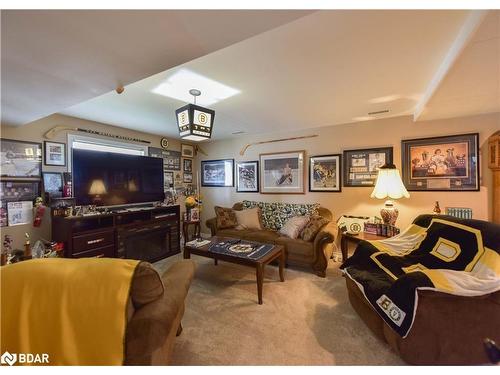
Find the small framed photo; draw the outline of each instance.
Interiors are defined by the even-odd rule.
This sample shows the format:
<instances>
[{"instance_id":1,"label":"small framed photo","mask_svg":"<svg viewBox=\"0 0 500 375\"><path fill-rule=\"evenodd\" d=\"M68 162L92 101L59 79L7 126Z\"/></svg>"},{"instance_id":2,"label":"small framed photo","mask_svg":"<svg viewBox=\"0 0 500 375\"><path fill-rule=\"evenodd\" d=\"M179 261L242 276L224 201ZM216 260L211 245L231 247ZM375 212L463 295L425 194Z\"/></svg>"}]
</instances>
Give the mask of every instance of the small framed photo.
<instances>
[{"instance_id":1,"label":"small framed photo","mask_svg":"<svg viewBox=\"0 0 500 375\"><path fill-rule=\"evenodd\" d=\"M222 160L213 160L201 161L201 186L208 187L229 187L234 186L234 177L233 173L234 169L234 159L224 159Z\"/></svg>"},{"instance_id":2,"label":"small framed photo","mask_svg":"<svg viewBox=\"0 0 500 375\"><path fill-rule=\"evenodd\" d=\"M42 162L42 144L34 142L5 139L0 139L0 153L1 177L6 177L13 180L32 180L41 178Z\"/></svg>"},{"instance_id":3,"label":"small framed photo","mask_svg":"<svg viewBox=\"0 0 500 375\"><path fill-rule=\"evenodd\" d=\"M376 148L349 150L343 151L344 161L344 186L349 187L374 187L378 174L379 168L385 164L393 161L393 147L384 147L382 148Z\"/></svg>"},{"instance_id":4,"label":"small framed photo","mask_svg":"<svg viewBox=\"0 0 500 375\"><path fill-rule=\"evenodd\" d=\"M183 188L183 176L181 172L178 171L174 173L174 188L176 189Z\"/></svg>"},{"instance_id":5,"label":"small framed photo","mask_svg":"<svg viewBox=\"0 0 500 375\"><path fill-rule=\"evenodd\" d=\"M476 191L480 190L478 161L479 155L479 133L405 140L402 141L402 172L403 182L408 191Z\"/></svg>"},{"instance_id":6,"label":"small framed photo","mask_svg":"<svg viewBox=\"0 0 500 375\"><path fill-rule=\"evenodd\" d=\"M45 193L49 193L51 198L62 197L63 191L63 177L62 173L54 172L43 172L43 186Z\"/></svg>"},{"instance_id":7,"label":"small framed photo","mask_svg":"<svg viewBox=\"0 0 500 375\"><path fill-rule=\"evenodd\" d=\"M194 174L190 173L185 172L183 175L183 182L186 183L192 183L193 181L193 175Z\"/></svg>"},{"instance_id":8,"label":"small framed photo","mask_svg":"<svg viewBox=\"0 0 500 375\"><path fill-rule=\"evenodd\" d=\"M309 158L310 162L309 169L309 192L341 192L341 154L335 154L333 155L329 155L313 156Z\"/></svg>"},{"instance_id":9,"label":"small framed photo","mask_svg":"<svg viewBox=\"0 0 500 375\"><path fill-rule=\"evenodd\" d=\"M57 142L44 141L44 164L54 166L66 166L66 144Z\"/></svg>"},{"instance_id":10,"label":"small framed photo","mask_svg":"<svg viewBox=\"0 0 500 375\"><path fill-rule=\"evenodd\" d=\"M250 161L246 162L236 162L236 192L259 192L259 161Z\"/></svg>"},{"instance_id":11,"label":"small framed photo","mask_svg":"<svg viewBox=\"0 0 500 375\"><path fill-rule=\"evenodd\" d=\"M164 171L164 190L174 187L174 172L172 171Z\"/></svg>"},{"instance_id":12,"label":"small framed photo","mask_svg":"<svg viewBox=\"0 0 500 375\"><path fill-rule=\"evenodd\" d=\"M263 194L305 194L305 186L304 182L305 176L305 151L292 151L288 152L260 154L260 180L261 187L260 192Z\"/></svg>"},{"instance_id":13,"label":"small framed photo","mask_svg":"<svg viewBox=\"0 0 500 375\"><path fill-rule=\"evenodd\" d=\"M190 211L190 221L198 221L200 220L199 209L197 208L192 208Z\"/></svg>"},{"instance_id":14,"label":"small framed photo","mask_svg":"<svg viewBox=\"0 0 500 375\"><path fill-rule=\"evenodd\" d=\"M192 166L193 160L191 159L183 159L183 171L191 173L192 171Z\"/></svg>"},{"instance_id":15,"label":"small framed photo","mask_svg":"<svg viewBox=\"0 0 500 375\"><path fill-rule=\"evenodd\" d=\"M193 145L185 144L181 144L181 153L182 157L194 158L194 147Z\"/></svg>"}]
</instances>

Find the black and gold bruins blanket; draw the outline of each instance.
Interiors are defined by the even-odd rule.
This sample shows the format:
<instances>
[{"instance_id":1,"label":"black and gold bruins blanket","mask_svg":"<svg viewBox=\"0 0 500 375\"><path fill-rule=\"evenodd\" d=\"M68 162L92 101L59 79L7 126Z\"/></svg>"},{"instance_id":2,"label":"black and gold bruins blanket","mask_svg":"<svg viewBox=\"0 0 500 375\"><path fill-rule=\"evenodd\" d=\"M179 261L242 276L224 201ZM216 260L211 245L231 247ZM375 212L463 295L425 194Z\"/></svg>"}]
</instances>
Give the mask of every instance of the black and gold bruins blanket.
<instances>
[{"instance_id":1,"label":"black and gold bruins blanket","mask_svg":"<svg viewBox=\"0 0 500 375\"><path fill-rule=\"evenodd\" d=\"M479 220L468 220L429 215L421 215L403 232L397 236L379 241L361 241L355 252L342 266L343 272L355 282L369 302L381 317L402 337L406 337L412 326L418 303L418 290L427 289L460 296L476 296L488 294L500 290L500 226Z\"/></svg>"}]
</instances>

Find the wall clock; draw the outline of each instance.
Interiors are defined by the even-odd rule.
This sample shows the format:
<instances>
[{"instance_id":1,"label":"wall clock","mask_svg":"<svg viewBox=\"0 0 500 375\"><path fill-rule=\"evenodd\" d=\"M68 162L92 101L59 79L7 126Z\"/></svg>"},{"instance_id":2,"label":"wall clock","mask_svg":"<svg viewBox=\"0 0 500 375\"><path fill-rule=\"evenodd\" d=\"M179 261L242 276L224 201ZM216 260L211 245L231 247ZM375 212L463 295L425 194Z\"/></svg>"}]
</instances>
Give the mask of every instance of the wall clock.
<instances>
[{"instance_id":1,"label":"wall clock","mask_svg":"<svg viewBox=\"0 0 500 375\"><path fill-rule=\"evenodd\" d=\"M160 144L163 149L167 149L169 144L168 139L166 138L162 138L161 137Z\"/></svg>"}]
</instances>

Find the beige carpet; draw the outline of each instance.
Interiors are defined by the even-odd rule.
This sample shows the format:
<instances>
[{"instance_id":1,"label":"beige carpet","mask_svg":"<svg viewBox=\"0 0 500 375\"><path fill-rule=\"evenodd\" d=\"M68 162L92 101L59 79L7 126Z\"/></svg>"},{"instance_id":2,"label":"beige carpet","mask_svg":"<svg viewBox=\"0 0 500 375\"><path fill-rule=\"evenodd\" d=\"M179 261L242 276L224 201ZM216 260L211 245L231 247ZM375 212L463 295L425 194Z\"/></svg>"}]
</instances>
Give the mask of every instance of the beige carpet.
<instances>
[{"instance_id":1,"label":"beige carpet","mask_svg":"<svg viewBox=\"0 0 500 375\"><path fill-rule=\"evenodd\" d=\"M400 365L404 363L386 344L374 337L349 304L344 280L338 268L339 263L330 263L326 278L320 278L311 273L289 268L285 271L285 282L279 282L277 266L266 266L263 296L264 305L258 305L255 272L252 268L221 262L216 267L210 259L192 256L197 266L195 276L188 295L183 323L184 331L175 344L172 365ZM160 272L166 270L170 264L180 259L180 254L154 264Z\"/></svg>"}]
</instances>

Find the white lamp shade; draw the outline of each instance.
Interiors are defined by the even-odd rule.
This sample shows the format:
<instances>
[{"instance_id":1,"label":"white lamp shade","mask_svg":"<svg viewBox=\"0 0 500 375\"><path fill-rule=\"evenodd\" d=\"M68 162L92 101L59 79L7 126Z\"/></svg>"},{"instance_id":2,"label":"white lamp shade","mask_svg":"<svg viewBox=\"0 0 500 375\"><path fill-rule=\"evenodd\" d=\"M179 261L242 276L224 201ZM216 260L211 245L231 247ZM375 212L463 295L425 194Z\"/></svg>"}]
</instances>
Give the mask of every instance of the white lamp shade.
<instances>
[{"instance_id":1,"label":"white lamp shade","mask_svg":"<svg viewBox=\"0 0 500 375\"><path fill-rule=\"evenodd\" d=\"M394 199L398 199L404 197L409 198L409 194L402 181L400 175L399 170L395 168L385 168L383 167L379 169L378 176L376 182L375 187L371 195L371 198L383 199L387 198Z\"/></svg>"},{"instance_id":2,"label":"white lamp shade","mask_svg":"<svg viewBox=\"0 0 500 375\"><path fill-rule=\"evenodd\" d=\"M91 186L89 190L89 194L92 195L100 195L105 194L107 193L106 188L104 184L103 180L99 179L95 179L94 181L93 179Z\"/></svg>"}]
</instances>

